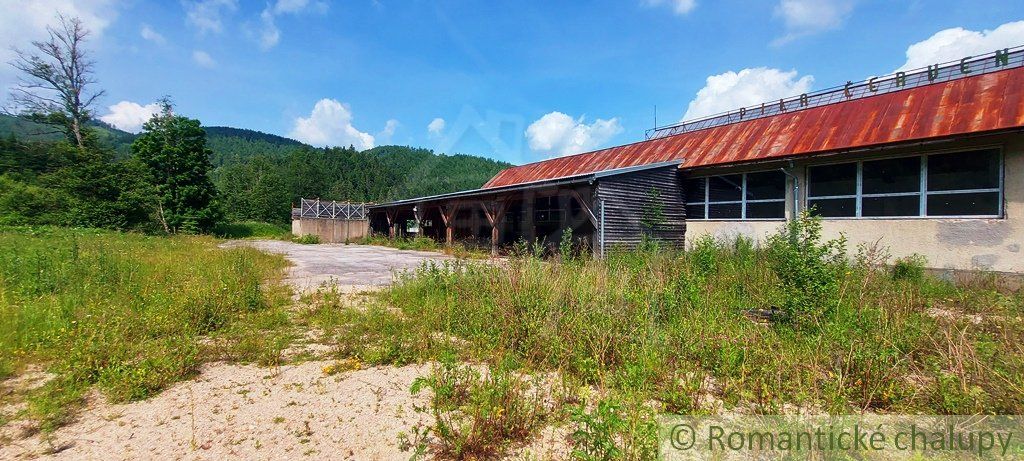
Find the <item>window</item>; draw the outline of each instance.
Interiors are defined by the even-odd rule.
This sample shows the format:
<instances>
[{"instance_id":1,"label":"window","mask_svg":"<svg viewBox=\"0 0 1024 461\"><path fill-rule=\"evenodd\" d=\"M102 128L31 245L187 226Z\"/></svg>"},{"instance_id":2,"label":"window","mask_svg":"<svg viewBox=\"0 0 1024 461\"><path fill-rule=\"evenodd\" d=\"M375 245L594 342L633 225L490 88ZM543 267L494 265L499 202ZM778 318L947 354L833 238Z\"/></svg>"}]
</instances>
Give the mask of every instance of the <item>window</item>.
<instances>
[{"instance_id":1,"label":"window","mask_svg":"<svg viewBox=\"0 0 1024 461\"><path fill-rule=\"evenodd\" d=\"M785 174L780 171L761 172L694 178L687 180L685 184L686 206L686 219L784 219L786 182Z\"/></svg>"},{"instance_id":2,"label":"window","mask_svg":"<svg viewBox=\"0 0 1024 461\"><path fill-rule=\"evenodd\" d=\"M932 216L997 216L1001 214L1001 157L998 148L943 154L937 154L808 167L808 207L814 207L815 214L825 217L909 217Z\"/></svg>"}]
</instances>

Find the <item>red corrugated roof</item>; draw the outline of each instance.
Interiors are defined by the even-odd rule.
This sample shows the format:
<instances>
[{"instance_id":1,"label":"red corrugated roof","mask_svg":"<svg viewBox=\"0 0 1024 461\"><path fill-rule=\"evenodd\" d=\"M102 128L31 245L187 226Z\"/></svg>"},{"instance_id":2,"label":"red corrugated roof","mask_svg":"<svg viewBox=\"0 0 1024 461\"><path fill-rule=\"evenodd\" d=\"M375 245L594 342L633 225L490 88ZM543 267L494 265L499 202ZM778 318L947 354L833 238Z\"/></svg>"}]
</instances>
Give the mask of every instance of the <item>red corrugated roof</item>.
<instances>
[{"instance_id":1,"label":"red corrugated roof","mask_svg":"<svg viewBox=\"0 0 1024 461\"><path fill-rule=\"evenodd\" d=\"M679 168L688 168L803 155L1015 128L1024 126L1024 68L1014 68L935 84L711 128L508 168L500 172L482 187L490 188L672 160L686 159Z\"/></svg>"}]
</instances>

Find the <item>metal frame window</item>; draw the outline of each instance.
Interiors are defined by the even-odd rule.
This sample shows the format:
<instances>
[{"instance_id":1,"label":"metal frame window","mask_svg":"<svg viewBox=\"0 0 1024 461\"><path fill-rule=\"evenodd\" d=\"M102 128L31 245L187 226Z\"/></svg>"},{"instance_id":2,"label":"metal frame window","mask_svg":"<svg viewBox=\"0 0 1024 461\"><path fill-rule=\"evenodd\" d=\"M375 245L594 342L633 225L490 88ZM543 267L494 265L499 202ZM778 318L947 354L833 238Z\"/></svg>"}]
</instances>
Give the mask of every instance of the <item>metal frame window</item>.
<instances>
[{"instance_id":1,"label":"metal frame window","mask_svg":"<svg viewBox=\"0 0 1024 461\"><path fill-rule=\"evenodd\" d=\"M786 178L783 172L775 170L768 171L691 178L686 181L686 200L687 220L779 220L785 218L786 186Z\"/></svg>"},{"instance_id":2,"label":"metal frame window","mask_svg":"<svg viewBox=\"0 0 1024 461\"><path fill-rule=\"evenodd\" d=\"M816 207L816 214L826 218L955 218L959 217L980 218L997 218L1003 215L1003 154L997 147L964 151L942 152L844 163L808 166L806 207Z\"/></svg>"}]
</instances>

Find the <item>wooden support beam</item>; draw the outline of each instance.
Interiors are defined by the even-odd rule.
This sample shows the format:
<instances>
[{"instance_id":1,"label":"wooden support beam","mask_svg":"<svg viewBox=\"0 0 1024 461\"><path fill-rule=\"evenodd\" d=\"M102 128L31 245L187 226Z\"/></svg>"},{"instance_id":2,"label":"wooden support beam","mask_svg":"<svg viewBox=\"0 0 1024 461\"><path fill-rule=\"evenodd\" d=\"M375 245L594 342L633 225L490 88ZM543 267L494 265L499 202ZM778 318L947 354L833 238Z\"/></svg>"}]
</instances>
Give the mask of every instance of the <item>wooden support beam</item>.
<instances>
[{"instance_id":1,"label":"wooden support beam","mask_svg":"<svg viewBox=\"0 0 1024 461\"><path fill-rule=\"evenodd\" d=\"M577 201L595 229L599 227L597 218L591 209L589 204L585 201L578 191L574 190L571 190L570 193Z\"/></svg>"},{"instance_id":2,"label":"wooden support beam","mask_svg":"<svg viewBox=\"0 0 1024 461\"><path fill-rule=\"evenodd\" d=\"M442 220L446 228L446 245L451 246L453 243L453 236L454 220L460 206L460 203L456 201L448 204L439 206Z\"/></svg>"},{"instance_id":3,"label":"wooden support beam","mask_svg":"<svg viewBox=\"0 0 1024 461\"><path fill-rule=\"evenodd\" d=\"M491 250L492 256L496 256L498 252L497 250L499 239L499 229L502 224L510 202L504 198L490 201L481 201L480 203L484 211L486 217L491 227Z\"/></svg>"},{"instance_id":4,"label":"wooden support beam","mask_svg":"<svg viewBox=\"0 0 1024 461\"><path fill-rule=\"evenodd\" d=\"M385 211L388 225L389 229L389 239L396 239L396 228L395 219L397 215L397 210L386 208Z\"/></svg>"}]
</instances>

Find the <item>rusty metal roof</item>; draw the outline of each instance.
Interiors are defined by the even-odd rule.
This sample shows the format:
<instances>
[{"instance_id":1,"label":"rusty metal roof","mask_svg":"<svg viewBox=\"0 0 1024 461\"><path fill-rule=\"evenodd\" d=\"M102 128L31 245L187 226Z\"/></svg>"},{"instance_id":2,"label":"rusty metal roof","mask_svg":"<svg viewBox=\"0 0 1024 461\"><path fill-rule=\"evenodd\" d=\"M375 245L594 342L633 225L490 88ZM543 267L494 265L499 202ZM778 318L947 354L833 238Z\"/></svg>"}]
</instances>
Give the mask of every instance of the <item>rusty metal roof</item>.
<instances>
[{"instance_id":1,"label":"rusty metal roof","mask_svg":"<svg viewBox=\"0 0 1024 461\"><path fill-rule=\"evenodd\" d=\"M928 85L704 129L630 144L508 168L495 175L482 188L490 188L673 160L683 160L680 169L782 158L830 152L1018 128L1024 126L1024 67L1016 67Z\"/></svg>"}]
</instances>

